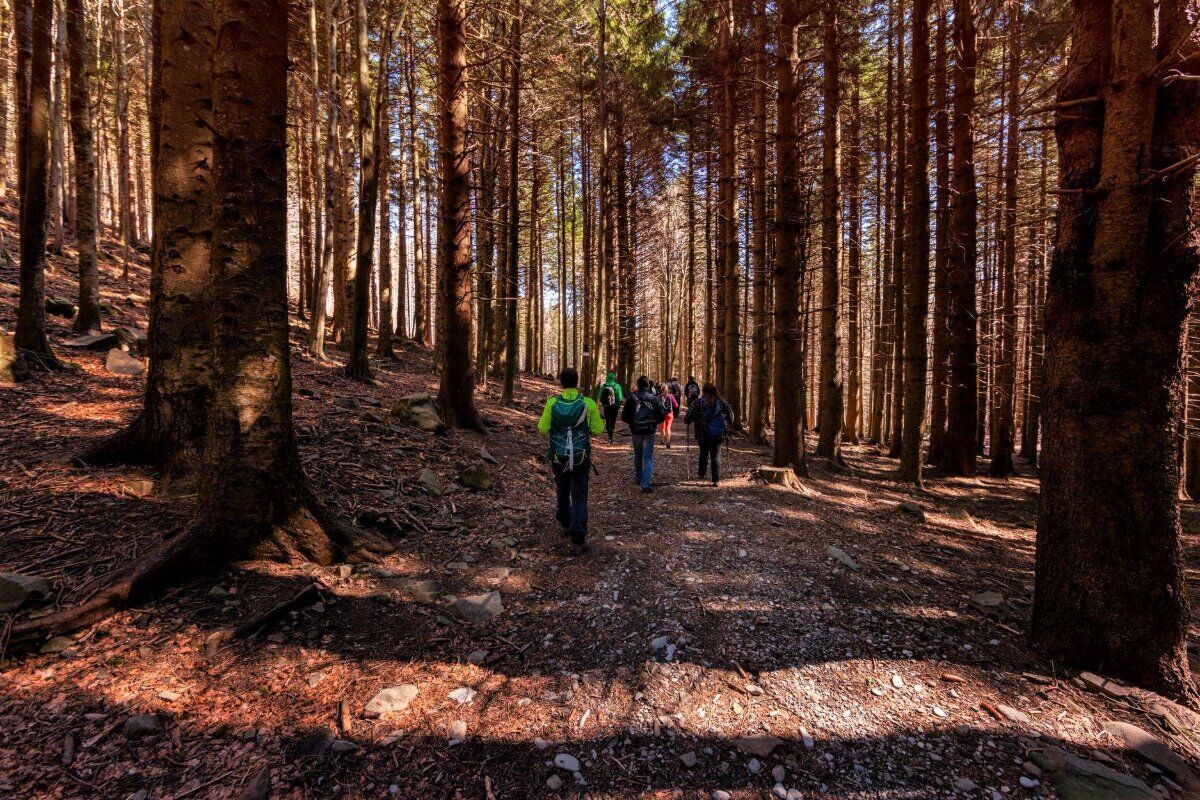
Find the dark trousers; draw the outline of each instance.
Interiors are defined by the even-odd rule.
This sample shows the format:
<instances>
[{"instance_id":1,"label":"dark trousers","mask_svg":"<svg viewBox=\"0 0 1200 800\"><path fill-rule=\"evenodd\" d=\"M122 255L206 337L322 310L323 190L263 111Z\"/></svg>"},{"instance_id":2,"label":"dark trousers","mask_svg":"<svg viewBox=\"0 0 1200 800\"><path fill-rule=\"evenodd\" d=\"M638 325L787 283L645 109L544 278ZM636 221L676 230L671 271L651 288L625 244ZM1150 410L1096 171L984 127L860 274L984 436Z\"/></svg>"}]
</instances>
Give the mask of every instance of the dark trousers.
<instances>
[{"instance_id":1,"label":"dark trousers","mask_svg":"<svg viewBox=\"0 0 1200 800\"><path fill-rule=\"evenodd\" d=\"M588 515L587 505L590 470L590 462L586 462L570 470L554 465L556 487L557 507L556 518L561 526L569 529L572 542L581 545L586 538Z\"/></svg>"},{"instance_id":2,"label":"dark trousers","mask_svg":"<svg viewBox=\"0 0 1200 800\"><path fill-rule=\"evenodd\" d=\"M720 476L720 464L721 460L720 449L724 440L720 437L701 436L698 441L699 447L699 463L698 474L702 479L705 475L709 464L711 461L711 480L713 484L718 484Z\"/></svg>"},{"instance_id":3,"label":"dark trousers","mask_svg":"<svg viewBox=\"0 0 1200 800\"><path fill-rule=\"evenodd\" d=\"M612 443L614 435L615 427L618 419L620 408L619 404L609 407L604 407L603 412L605 423L605 427L608 440Z\"/></svg>"}]
</instances>

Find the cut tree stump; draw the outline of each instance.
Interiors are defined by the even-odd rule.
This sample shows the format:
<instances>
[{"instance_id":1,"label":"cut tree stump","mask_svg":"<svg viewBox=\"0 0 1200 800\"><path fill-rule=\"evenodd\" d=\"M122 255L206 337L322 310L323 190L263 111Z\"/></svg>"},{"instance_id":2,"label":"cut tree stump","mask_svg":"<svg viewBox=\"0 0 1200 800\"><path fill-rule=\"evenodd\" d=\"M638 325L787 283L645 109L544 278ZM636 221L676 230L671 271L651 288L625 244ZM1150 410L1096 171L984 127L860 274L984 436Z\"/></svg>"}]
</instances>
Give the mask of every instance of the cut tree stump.
<instances>
[{"instance_id":1,"label":"cut tree stump","mask_svg":"<svg viewBox=\"0 0 1200 800\"><path fill-rule=\"evenodd\" d=\"M801 486L797 477L792 469L788 467L777 467L764 465L758 468L758 474L766 483L791 489L800 489Z\"/></svg>"}]
</instances>

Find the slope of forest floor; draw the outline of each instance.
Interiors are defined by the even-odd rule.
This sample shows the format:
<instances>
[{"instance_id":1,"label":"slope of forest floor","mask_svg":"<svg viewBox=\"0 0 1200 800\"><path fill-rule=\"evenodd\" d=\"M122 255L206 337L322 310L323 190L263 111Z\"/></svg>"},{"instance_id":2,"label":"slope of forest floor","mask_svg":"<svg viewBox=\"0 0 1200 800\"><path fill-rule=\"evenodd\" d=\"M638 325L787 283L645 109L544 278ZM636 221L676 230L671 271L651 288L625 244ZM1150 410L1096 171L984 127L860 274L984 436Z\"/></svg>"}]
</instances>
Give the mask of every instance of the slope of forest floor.
<instances>
[{"instance_id":1,"label":"slope of forest floor","mask_svg":"<svg viewBox=\"0 0 1200 800\"><path fill-rule=\"evenodd\" d=\"M1111 722L1124 721L1156 734L1195 765L1200 755L1192 712L1140 691L1099 691L1033 653L1023 636L1032 590L1036 481L1026 473L1010 481L933 479L921 498L890 479L894 464L867 446L849 446L846 471L815 470L800 492L767 486L753 477L767 450L737 439L727 459L728 480L717 490L689 476L685 440L656 451L658 491L642 496L633 484L626 438L596 447L600 474L592 482L592 553L572 560L552 516L552 491L533 422L550 384L525 376L514 408L500 407L494 387L479 398L491 433L423 434L387 414L399 397L437 388L429 352L409 346L395 362L376 362L377 382L365 387L295 352L295 413L305 467L320 496L348 519L390 518L397 552L372 566L246 564L184 584L40 653L4 662L0 678L0 797L267 797L319 797L362 798L1059 797L1053 784L1029 762L1031 751L1055 745L1140 778L1167 797L1189 796L1159 769L1125 750ZM54 582L49 608L79 602L85 581L111 571L187 521L189 482L134 468L78 469L69 457L130 418L140 400L141 379L105 372L103 353L70 355L78 370L36 378L0 395L0 570L45 575ZM294 594L315 581L321 597L253 636L207 652L207 636ZM140 255L126 289L111 258L104 266L105 295L123 323L145 327L147 269ZM503 611L474 625L451 614L451 599L498 591ZM489 490L450 490L461 466L478 461L484 447L496 461ZM417 686L408 708L378 719L364 719L364 708L383 688ZM15 266L0 266L0 327L11 331L16 299ZM52 293L72 297L72 271L59 259L47 280ZM1004 596L1004 618L983 614L972 600L985 591ZM52 341L69 338L67 322L51 317ZM908 499L923 505L925 520L898 507ZM1199 527L1190 509L1185 514L1192 547Z\"/></svg>"}]
</instances>

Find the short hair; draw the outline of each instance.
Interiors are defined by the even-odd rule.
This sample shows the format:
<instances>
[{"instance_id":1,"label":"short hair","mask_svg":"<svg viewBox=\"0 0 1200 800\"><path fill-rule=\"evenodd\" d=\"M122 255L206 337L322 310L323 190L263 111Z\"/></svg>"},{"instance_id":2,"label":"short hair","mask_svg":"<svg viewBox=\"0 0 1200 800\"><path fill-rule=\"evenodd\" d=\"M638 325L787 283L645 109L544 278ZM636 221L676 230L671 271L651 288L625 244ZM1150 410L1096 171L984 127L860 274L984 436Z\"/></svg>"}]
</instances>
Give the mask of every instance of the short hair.
<instances>
[{"instance_id":1,"label":"short hair","mask_svg":"<svg viewBox=\"0 0 1200 800\"><path fill-rule=\"evenodd\" d=\"M650 387L650 381L648 377L644 375L638 377L636 382L639 390L644 390Z\"/></svg>"},{"instance_id":2,"label":"short hair","mask_svg":"<svg viewBox=\"0 0 1200 800\"><path fill-rule=\"evenodd\" d=\"M703 394L711 396L717 396L718 392L715 384L711 382L706 382L703 387Z\"/></svg>"},{"instance_id":3,"label":"short hair","mask_svg":"<svg viewBox=\"0 0 1200 800\"><path fill-rule=\"evenodd\" d=\"M573 367L564 367L559 374L559 381L562 387L568 389L573 388L577 388L579 383L579 375L577 369Z\"/></svg>"}]
</instances>

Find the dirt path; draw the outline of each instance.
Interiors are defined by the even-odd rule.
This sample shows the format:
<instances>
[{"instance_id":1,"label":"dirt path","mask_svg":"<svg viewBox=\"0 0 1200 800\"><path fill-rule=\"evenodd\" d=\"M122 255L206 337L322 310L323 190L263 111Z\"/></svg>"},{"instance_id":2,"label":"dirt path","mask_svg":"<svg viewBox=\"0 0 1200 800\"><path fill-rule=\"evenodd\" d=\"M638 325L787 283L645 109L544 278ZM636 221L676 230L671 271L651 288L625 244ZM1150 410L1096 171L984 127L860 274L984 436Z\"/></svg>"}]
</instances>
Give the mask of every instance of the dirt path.
<instances>
[{"instance_id":1,"label":"dirt path","mask_svg":"<svg viewBox=\"0 0 1200 800\"><path fill-rule=\"evenodd\" d=\"M1031 596L1035 481L933 481L923 522L897 508L912 495L888 479L894 464L865 447L849 447L850 472L814 471L803 492L775 489L750 478L766 454L738 439L726 456L727 479L719 489L685 478L685 448L656 448L657 491L643 496L632 481L628 438L596 447L601 474L592 481L592 553L572 560L552 518L552 488L533 420L550 386L527 378L515 409L482 397L491 434L435 436L396 426L386 410L404 394L434 387L427 352L409 351L367 388L345 383L336 367L296 359L296 414L306 468L324 498L350 520L386 514L401 528L396 554L374 567L292 567L254 563L194 582L0 671L0 797L235 797L266 773L275 798L523 798L549 796L602 798L819 797L838 798L1055 797L1049 782L1022 768L1030 750L1056 744L1138 775L1170 794L1170 783L1124 753L1103 724L1121 718L1169 738L1150 710L1157 699L1136 693L1120 701L1082 688L1028 649L1022 635ZM77 470L66 457L133 413L141 383L103 372L100 355L85 355L81 371L13 391L14 410L0 429L0 518L5 526L0 570L40 572L54 579L55 603L78 602L87 577L104 574L186 520L190 487L138 469ZM209 656L207 636L317 581L323 600ZM498 461L490 491L430 491L427 469L444 489L485 447ZM455 617L453 600L497 591L504 610L477 625ZM381 689L415 685L409 706L379 719L364 719L364 709ZM985 617L970 600L984 590L1004 596L1006 619ZM141 738L123 726L138 714L164 730ZM1197 746L1177 735L1172 746L1192 758Z\"/></svg>"}]
</instances>

